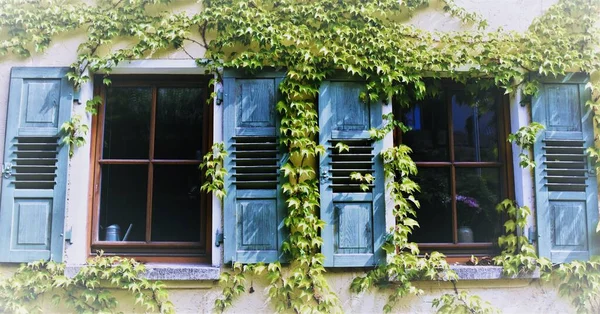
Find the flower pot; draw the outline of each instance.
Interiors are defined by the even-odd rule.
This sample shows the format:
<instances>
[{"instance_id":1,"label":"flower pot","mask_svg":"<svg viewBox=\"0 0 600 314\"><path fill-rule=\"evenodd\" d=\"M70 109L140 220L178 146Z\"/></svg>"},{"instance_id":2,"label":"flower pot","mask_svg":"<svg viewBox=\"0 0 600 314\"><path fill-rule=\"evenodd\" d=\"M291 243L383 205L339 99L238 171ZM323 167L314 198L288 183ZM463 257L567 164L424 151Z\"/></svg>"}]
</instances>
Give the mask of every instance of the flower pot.
<instances>
[{"instance_id":1,"label":"flower pot","mask_svg":"<svg viewBox=\"0 0 600 314\"><path fill-rule=\"evenodd\" d=\"M461 243L470 243L474 242L474 237L473 230L468 226L462 226L458 228L458 242Z\"/></svg>"}]
</instances>

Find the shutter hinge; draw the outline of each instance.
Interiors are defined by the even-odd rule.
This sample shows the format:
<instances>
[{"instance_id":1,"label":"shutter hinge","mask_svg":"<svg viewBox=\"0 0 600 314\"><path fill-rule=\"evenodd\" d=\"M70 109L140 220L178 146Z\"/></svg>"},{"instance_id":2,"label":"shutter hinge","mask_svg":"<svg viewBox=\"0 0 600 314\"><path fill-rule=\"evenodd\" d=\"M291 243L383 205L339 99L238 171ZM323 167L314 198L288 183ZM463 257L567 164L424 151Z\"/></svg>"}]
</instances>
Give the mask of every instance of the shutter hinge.
<instances>
[{"instance_id":1,"label":"shutter hinge","mask_svg":"<svg viewBox=\"0 0 600 314\"><path fill-rule=\"evenodd\" d=\"M588 154L586 157L588 169L588 173L592 175L596 175L596 165L598 165L594 162L592 160Z\"/></svg>"},{"instance_id":2,"label":"shutter hinge","mask_svg":"<svg viewBox=\"0 0 600 314\"><path fill-rule=\"evenodd\" d=\"M535 229L533 227L529 227L528 230L528 241L531 245L532 244L536 241L537 237L537 233Z\"/></svg>"},{"instance_id":3,"label":"shutter hinge","mask_svg":"<svg viewBox=\"0 0 600 314\"><path fill-rule=\"evenodd\" d=\"M68 230L64 232L64 241L68 243L69 244L73 244L72 239L72 230L70 227Z\"/></svg>"},{"instance_id":4,"label":"shutter hinge","mask_svg":"<svg viewBox=\"0 0 600 314\"><path fill-rule=\"evenodd\" d=\"M4 178L9 179L12 174L12 170L13 164L9 162L5 163L4 163L2 167L2 173Z\"/></svg>"},{"instance_id":5,"label":"shutter hinge","mask_svg":"<svg viewBox=\"0 0 600 314\"><path fill-rule=\"evenodd\" d=\"M220 247L220 246L224 241L225 237L223 233L218 229L217 228L215 235L215 245L216 247Z\"/></svg>"}]
</instances>

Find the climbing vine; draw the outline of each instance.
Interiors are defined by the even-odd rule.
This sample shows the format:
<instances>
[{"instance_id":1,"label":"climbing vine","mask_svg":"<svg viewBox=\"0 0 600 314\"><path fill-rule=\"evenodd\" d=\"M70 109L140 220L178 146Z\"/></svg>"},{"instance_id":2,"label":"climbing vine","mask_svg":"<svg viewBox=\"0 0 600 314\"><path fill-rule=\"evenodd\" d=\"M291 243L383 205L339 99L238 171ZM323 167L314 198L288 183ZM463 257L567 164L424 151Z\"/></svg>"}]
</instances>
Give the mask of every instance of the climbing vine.
<instances>
[{"instance_id":1,"label":"climbing vine","mask_svg":"<svg viewBox=\"0 0 600 314\"><path fill-rule=\"evenodd\" d=\"M445 294L440 297L433 300L432 302L432 306L437 309L437 313L442 314L472 314L476 313L481 314L486 314L499 313L499 310L491 306L489 302L483 300L479 297L475 295L471 295L465 291L458 291L454 282L454 293Z\"/></svg>"},{"instance_id":2,"label":"climbing vine","mask_svg":"<svg viewBox=\"0 0 600 314\"><path fill-rule=\"evenodd\" d=\"M224 144L222 143L215 143L212 145L212 149L203 156L203 162L199 165L200 169L204 170L205 181L200 188L203 192L212 193L220 199L222 200L226 195L225 184L225 177L227 172L223 165L225 157L228 155L224 148Z\"/></svg>"},{"instance_id":3,"label":"climbing vine","mask_svg":"<svg viewBox=\"0 0 600 314\"><path fill-rule=\"evenodd\" d=\"M533 122L528 125L522 127L515 133L509 134L508 141L515 144L520 148L519 159L519 163L520 167L525 168L535 168L535 161L529 158L529 153L531 149L532 149L538 134L541 131L545 128L541 123Z\"/></svg>"},{"instance_id":4,"label":"climbing vine","mask_svg":"<svg viewBox=\"0 0 600 314\"><path fill-rule=\"evenodd\" d=\"M519 234L524 230L527 223L527 219L531 214L530 209L526 206L517 206L516 202L508 199L498 204L497 209L500 212L505 212L508 218L504 224L506 234L498 238L498 243L502 250L501 254L497 256L492 260L498 265L503 266L503 273L508 276L515 276L524 273L530 273L541 267L543 271L547 270L551 264L549 260L544 258L538 258L535 248L524 235Z\"/></svg>"},{"instance_id":5,"label":"climbing vine","mask_svg":"<svg viewBox=\"0 0 600 314\"><path fill-rule=\"evenodd\" d=\"M85 136L89 130L89 126L81 121L82 117L79 115L73 115L70 120L63 123L61 127L62 138L61 142L69 147L69 157L72 157L76 148L85 145Z\"/></svg>"},{"instance_id":6,"label":"climbing vine","mask_svg":"<svg viewBox=\"0 0 600 314\"><path fill-rule=\"evenodd\" d=\"M415 218L419 203L415 198L414 193L419 190L418 185L409 177L416 174L417 167L410 157L411 149L405 145L400 145L386 150L381 153L384 163L384 171L386 178L386 189L393 201L393 212L396 223L392 229L383 248L387 255L387 263L381 264L365 275L354 278L350 288L355 292L361 292L371 288L375 285L386 284L391 280L394 284L394 292L389 295L388 301L384 306L383 310L387 313L391 312L395 304L403 297L409 294L419 295L424 292L412 285L412 281L425 279L434 280L456 280L457 276L449 267L443 254L435 252L425 256L419 256L420 252L416 243L408 241L408 237L414 228L419 226ZM393 116L387 116L388 124L381 129L391 131L387 125L401 124L393 121ZM371 135L381 135L381 131L372 130Z\"/></svg>"},{"instance_id":7,"label":"climbing vine","mask_svg":"<svg viewBox=\"0 0 600 314\"><path fill-rule=\"evenodd\" d=\"M442 0L444 10L464 23L466 31L437 33L421 30L404 22L406 14L410 15L429 5L432 0L379 0L375 1L351 0L341 2L328 0L204 0L193 9L178 14L169 8L169 0L123 0L101 1L94 5L70 1L28 0L3 0L0 9L0 56L11 54L25 57L45 51L57 36L85 30L86 37L77 49L77 59L72 65L68 77L77 87L90 80L88 73L106 73L103 84L110 84L110 74L113 67L126 60L149 58L164 51L179 50L215 74L221 67L238 68L255 73L266 67L286 69L286 76L279 87L282 97L277 107L281 117L281 144L286 147L289 158L281 168L286 181L282 186L286 198L287 214L283 222L290 233L282 248L289 265L284 273L278 263L263 265L234 265L232 272L223 274L224 296L215 306L222 311L245 289L244 272L269 273L269 294L278 310L335 312L341 310L341 304L325 279L320 233L325 223L319 218L319 191L313 159L325 151L315 140L319 131L316 104L320 82L341 71L365 82L366 91L360 98L373 103L393 97L402 105L408 105L409 97L422 98L427 92L425 79L443 77L457 82L486 87L491 83L511 93L521 90L525 96L536 94L539 76L563 75L568 71L581 71L590 74L600 67L598 50L600 38L596 24L600 11L600 0L561 0L533 22L528 31L521 33L486 29L487 23L481 16L462 9L451 0ZM384 248L388 255L388 262L355 279L351 290L363 291L380 282L393 279L396 287L384 309L391 312L397 299L405 295L421 293L410 281L421 278L451 280L454 276L441 253L422 257L416 244L408 241L408 235L418 224L415 219L418 202L413 195L419 186L409 178L417 171L410 157L410 148L401 145L383 152L388 191L394 203L393 213L397 223L391 231ZM505 253L496 261L512 271L518 272L524 263L528 271L533 264L529 249L518 236L512 237L515 226L520 226L527 210L512 203L501 203L500 208L512 216L505 228L508 234L501 240ZM203 189L224 195L222 160L224 153L220 150L203 161L209 179ZM64 127L65 141L72 149L83 144L86 129L80 122L72 120ZM454 309L465 296L455 293L456 299L442 298L440 302ZM399 125L389 122L387 129L373 131L372 136L377 139ZM85 105L88 112L94 113L99 100L93 99ZM596 96L587 104L596 110L600 104ZM193 55L191 47L206 51L200 55ZM354 174L355 179L368 182L363 174ZM588 86L593 90L600 90L599 82ZM521 157L522 166L533 166L528 161ZM127 45L113 45L125 38ZM521 140L518 132L514 140Z\"/></svg>"},{"instance_id":8,"label":"climbing vine","mask_svg":"<svg viewBox=\"0 0 600 314\"><path fill-rule=\"evenodd\" d=\"M41 301L43 297L49 297L55 306L63 305L79 313L113 313L117 312L118 300L111 293L112 288L125 290L135 299L135 303L148 312L174 313L174 309L163 284L157 281L152 282L140 277L145 271L144 265L131 259L118 257L106 257L101 254L89 260L74 277L66 277L65 272L65 264L51 261L40 261L21 265L12 276L0 282L0 311L8 313L31 313L42 312Z\"/></svg>"}]
</instances>

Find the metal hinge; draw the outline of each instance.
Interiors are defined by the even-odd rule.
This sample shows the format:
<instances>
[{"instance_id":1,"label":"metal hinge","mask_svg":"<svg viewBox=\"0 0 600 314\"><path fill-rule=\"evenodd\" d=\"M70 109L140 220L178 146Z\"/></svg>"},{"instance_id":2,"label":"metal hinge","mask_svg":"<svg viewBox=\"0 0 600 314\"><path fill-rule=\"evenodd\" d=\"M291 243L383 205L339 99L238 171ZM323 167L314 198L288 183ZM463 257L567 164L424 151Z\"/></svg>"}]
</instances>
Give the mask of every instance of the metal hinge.
<instances>
[{"instance_id":1,"label":"metal hinge","mask_svg":"<svg viewBox=\"0 0 600 314\"><path fill-rule=\"evenodd\" d=\"M69 244L73 244L72 239L72 230L71 228L66 231L65 230L64 237L64 241L65 241Z\"/></svg>"},{"instance_id":2,"label":"metal hinge","mask_svg":"<svg viewBox=\"0 0 600 314\"><path fill-rule=\"evenodd\" d=\"M536 231L533 227L529 227L528 230L528 240L530 244L534 244L532 243L535 242L537 237L538 236Z\"/></svg>"},{"instance_id":3,"label":"metal hinge","mask_svg":"<svg viewBox=\"0 0 600 314\"><path fill-rule=\"evenodd\" d=\"M215 239L215 245L216 247L220 247L220 246L224 241L225 237L223 233L218 229L216 230Z\"/></svg>"}]
</instances>

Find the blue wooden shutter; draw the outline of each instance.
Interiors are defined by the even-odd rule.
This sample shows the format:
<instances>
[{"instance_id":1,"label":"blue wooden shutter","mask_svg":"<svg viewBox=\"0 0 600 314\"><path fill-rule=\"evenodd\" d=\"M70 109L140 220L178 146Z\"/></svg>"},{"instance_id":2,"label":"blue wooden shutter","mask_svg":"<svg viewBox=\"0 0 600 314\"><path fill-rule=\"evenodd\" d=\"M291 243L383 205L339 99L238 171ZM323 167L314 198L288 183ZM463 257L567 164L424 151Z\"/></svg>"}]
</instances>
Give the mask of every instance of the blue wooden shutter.
<instances>
[{"instance_id":1,"label":"blue wooden shutter","mask_svg":"<svg viewBox=\"0 0 600 314\"><path fill-rule=\"evenodd\" d=\"M224 202L224 228L225 262L253 263L258 262L272 262L281 259L281 246L283 239L283 220L285 213L285 204L281 194L279 175L280 160L282 156L278 139L279 127L276 109L278 97L278 87L285 73L270 73L266 72L250 77L232 70L225 70L224 75L224 135L226 148L230 155L226 161L227 176L226 183L227 196Z\"/></svg>"},{"instance_id":2,"label":"blue wooden shutter","mask_svg":"<svg viewBox=\"0 0 600 314\"><path fill-rule=\"evenodd\" d=\"M324 146L327 152L320 157L320 168L321 218L327 224L322 231L323 242L322 252L325 256L325 266L333 267L372 266L382 261L384 255L381 247L384 241L385 230L384 177L380 154L382 146L381 141L374 141L370 138L368 130L372 127L380 127L382 119L381 103L368 104L359 100L359 95L365 88L364 82L348 81L326 81L320 86L319 107L320 144ZM366 192L359 187L361 183L350 179L351 172L369 173L375 176L375 181ZM349 152L340 152L335 146L340 142L349 146Z\"/></svg>"},{"instance_id":3,"label":"blue wooden shutter","mask_svg":"<svg viewBox=\"0 0 600 314\"><path fill-rule=\"evenodd\" d=\"M72 103L72 88L65 76L69 68L13 68L11 74L8 108L6 137L0 209L0 262L26 262L43 259L62 260L68 159L68 146L59 144L59 130L61 125L70 118Z\"/></svg>"},{"instance_id":4,"label":"blue wooden shutter","mask_svg":"<svg viewBox=\"0 0 600 314\"><path fill-rule=\"evenodd\" d=\"M533 101L533 120L546 126L534 146L534 152L537 165L535 170L536 204L540 256L548 257L554 262L565 262L573 260L586 260L598 251L599 244L595 229L598 218L597 191L596 177L585 153L586 148L592 146L594 137L592 119L593 114L585 104L590 97L590 91L585 89L586 77L580 74L573 74L553 80L543 79L539 95Z\"/></svg>"}]
</instances>

